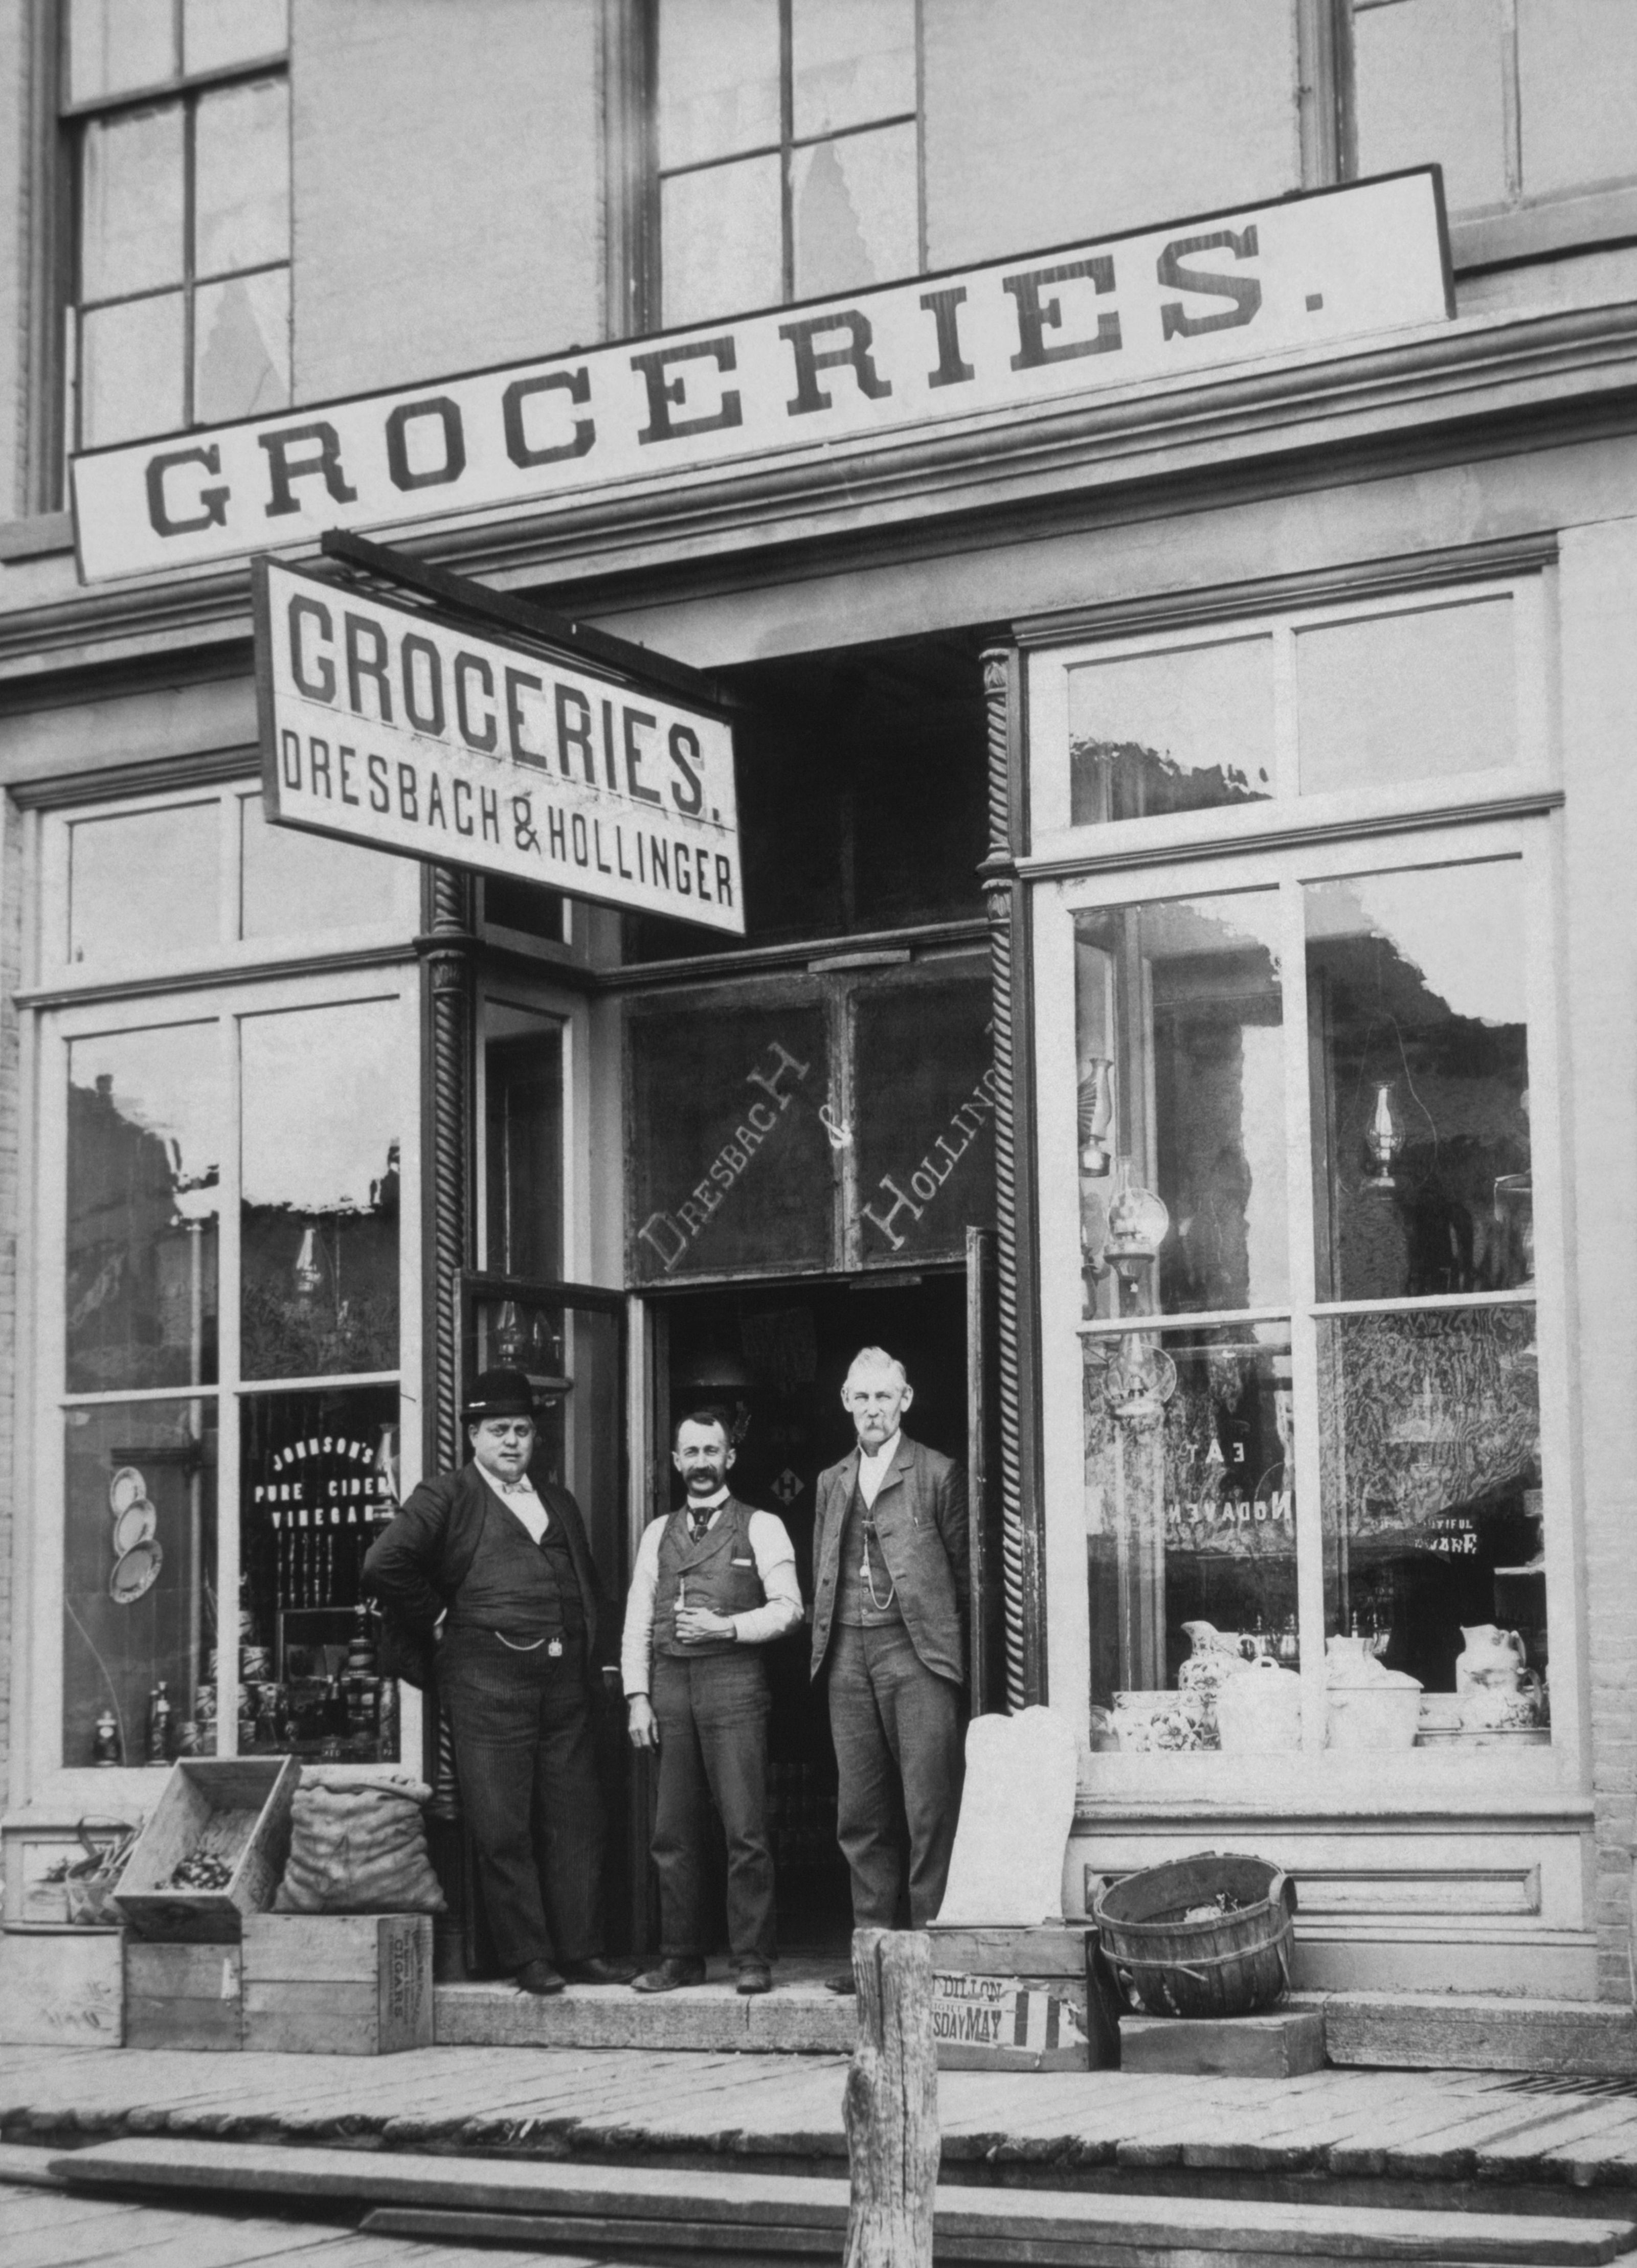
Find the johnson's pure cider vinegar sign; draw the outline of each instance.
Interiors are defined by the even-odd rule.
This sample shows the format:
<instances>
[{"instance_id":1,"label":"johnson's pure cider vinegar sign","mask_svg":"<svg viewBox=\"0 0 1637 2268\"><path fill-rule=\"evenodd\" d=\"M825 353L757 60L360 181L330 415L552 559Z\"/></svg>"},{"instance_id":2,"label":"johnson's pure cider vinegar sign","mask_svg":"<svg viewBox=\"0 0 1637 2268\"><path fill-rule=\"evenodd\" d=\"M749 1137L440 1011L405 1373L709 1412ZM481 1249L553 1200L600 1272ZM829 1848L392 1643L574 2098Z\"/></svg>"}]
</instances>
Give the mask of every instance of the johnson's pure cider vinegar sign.
<instances>
[{"instance_id":1,"label":"johnson's pure cider vinegar sign","mask_svg":"<svg viewBox=\"0 0 1637 2268\"><path fill-rule=\"evenodd\" d=\"M270 819L387 850L523 879L586 899L676 917L738 936L744 931L731 729L719 715L568 666L532 644L498 640L264 558L254 568L258 696L265 807Z\"/></svg>"},{"instance_id":2,"label":"johnson's pure cider vinegar sign","mask_svg":"<svg viewBox=\"0 0 1637 2268\"><path fill-rule=\"evenodd\" d=\"M88 583L315 542L327 528L383 529L459 513L651 490L808 456L842 480L851 460L958 421L1038 415L1077 398L1192 379L1266 357L1331 354L1349 342L1444 320L1453 313L1440 174L1433 166L1358 184L661 335L380 394L77 456L72 468L79 572Z\"/></svg>"}]
</instances>

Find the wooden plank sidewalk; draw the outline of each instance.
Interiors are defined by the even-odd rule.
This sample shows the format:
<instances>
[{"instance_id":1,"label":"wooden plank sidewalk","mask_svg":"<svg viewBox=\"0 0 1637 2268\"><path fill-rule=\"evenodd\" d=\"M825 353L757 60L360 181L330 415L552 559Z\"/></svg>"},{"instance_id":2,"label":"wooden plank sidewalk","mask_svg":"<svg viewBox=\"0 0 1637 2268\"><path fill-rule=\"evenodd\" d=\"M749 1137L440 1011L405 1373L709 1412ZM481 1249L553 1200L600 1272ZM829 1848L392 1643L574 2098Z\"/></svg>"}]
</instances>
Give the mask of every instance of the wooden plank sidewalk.
<instances>
[{"instance_id":1,"label":"wooden plank sidewalk","mask_svg":"<svg viewBox=\"0 0 1637 2268\"><path fill-rule=\"evenodd\" d=\"M8 2049L0 2067L0 2132L10 2143L91 2141L146 2134L500 2155L645 2159L748 2158L833 2173L846 2162L840 2110L844 2057L439 2047L378 2058L36 2048ZM1172 2175L1179 2184L1230 2176L1541 2184L1564 2191L1637 2191L1637 2093L1612 2081L1533 2083L1493 2072L1345 2069L1282 2080L1093 2073L1032 2075L946 2072L939 2080L944 2163L948 2178L1041 2183Z\"/></svg>"}]
</instances>

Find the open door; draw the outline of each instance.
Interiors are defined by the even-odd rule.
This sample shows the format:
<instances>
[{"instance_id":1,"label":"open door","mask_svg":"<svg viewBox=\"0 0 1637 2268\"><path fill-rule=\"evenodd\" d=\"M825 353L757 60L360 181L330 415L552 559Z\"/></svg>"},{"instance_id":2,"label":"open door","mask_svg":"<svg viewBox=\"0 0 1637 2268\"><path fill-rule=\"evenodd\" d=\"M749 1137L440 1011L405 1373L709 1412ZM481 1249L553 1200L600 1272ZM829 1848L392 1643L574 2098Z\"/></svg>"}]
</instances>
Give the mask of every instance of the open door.
<instances>
[{"instance_id":1,"label":"open door","mask_svg":"<svg viewBox=\"0 0 1637 2268\"><path fill-rule=\"evenodd\" d=\"M970 1565L970 1704L973 1715L1003 1711L1007 1705L998 1377L998 1298L994 1232L970 1226L966 1232L967 1372L969 1513Z\"/></svg>"}]
</instances>

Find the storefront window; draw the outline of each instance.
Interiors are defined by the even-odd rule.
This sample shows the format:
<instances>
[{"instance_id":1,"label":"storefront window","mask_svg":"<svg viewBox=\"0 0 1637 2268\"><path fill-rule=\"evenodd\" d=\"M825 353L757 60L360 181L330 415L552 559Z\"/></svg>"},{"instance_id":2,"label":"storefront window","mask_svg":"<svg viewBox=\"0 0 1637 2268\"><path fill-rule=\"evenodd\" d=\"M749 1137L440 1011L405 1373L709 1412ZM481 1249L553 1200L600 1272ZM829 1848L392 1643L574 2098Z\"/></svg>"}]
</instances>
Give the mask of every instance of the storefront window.
<instances>
[{"instance_id":1,"label":"storefront window","mask_svg":"<svg viewBox=\"0 0 1637 2268\"><path fill-rule=\"evenodd\" d=\"M89 972L117 965L122 971L159 957L215 946L219 936L217 880L218 807L215 801L170 806L77 821L69 828L70 908L66 958Z\"/></svg>"},{"instance_id":2,"label":"storefront window","mask_svg":"<svg viewBox=\"0 0 1637 2268\"><path fill-rule=\"evenodd\" d=\"M557 1020L524 1009L491 1001L486 1007L483 1058L485 1150L484 1266L495 1274L545 1283L559 1279L563 1270L564 1141L563 1108L563 1026Z\"/></svg>"},{"instance_id":3,"label":"storefront window","mask_svg":"<svg viewBox=\"0 0 1637 2268\"><path fill-rule=\"evenodd\" d=\"M1071 690L1070 733L1072 823L1078 826L1260 799L1272 794L1273 660L1272 640L1266 637L1216 643L1156 654L1146 653L1088 664L1074 671Z\"/></svg>"}]
</instances>

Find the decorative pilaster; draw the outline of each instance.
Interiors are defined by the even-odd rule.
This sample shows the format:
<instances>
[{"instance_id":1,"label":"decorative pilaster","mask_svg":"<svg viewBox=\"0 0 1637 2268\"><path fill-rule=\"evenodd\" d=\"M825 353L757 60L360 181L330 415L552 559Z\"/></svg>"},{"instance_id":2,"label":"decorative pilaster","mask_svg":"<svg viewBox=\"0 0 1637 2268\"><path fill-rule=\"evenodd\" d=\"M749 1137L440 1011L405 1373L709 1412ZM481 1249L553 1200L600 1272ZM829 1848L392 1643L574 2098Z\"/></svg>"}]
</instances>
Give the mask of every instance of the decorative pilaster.
<instances>
[{"instance_id":1,"label":"decorative pilaster","mask_svg":"<svg viewBox=\"0 0 1637 2268\"><path fill-rule=\"evenodd\" d=\"M471 1099L473 1088L472 966L476 940L471 925L471 883L458 869L429 865L424 895L426 930L416 942L426 970L425 1001L429 1024L425 1138L426 1242L431 1259L425 1331L427 1417L425 1447L429 1470L453 1470L461 1462L459 1410L461 1389L460 1275L472 1261Z\"/></svg>"},{"instance_id":2,"label":"decorative pilaster","mask_svg":"<svg viewBox=\"0 0 1637 2268\"><path fill-rule=\"evenodd\" d=\"M1011 820L1012 694L1016 656L1012 649L994 649L982 656L987 717L989 850L982 867L990 932L995 1116L996 1260L998 1305L998 1378L1002 1561L1007 1704L1014 1712L1027 1705L1030 1696L1027 1602L1030 1561L1023 1512L1021 1380L1019 1343L1016 1092L1014 1018L1013 924L1015 887Z\"/></svg>"}]
</instances>

